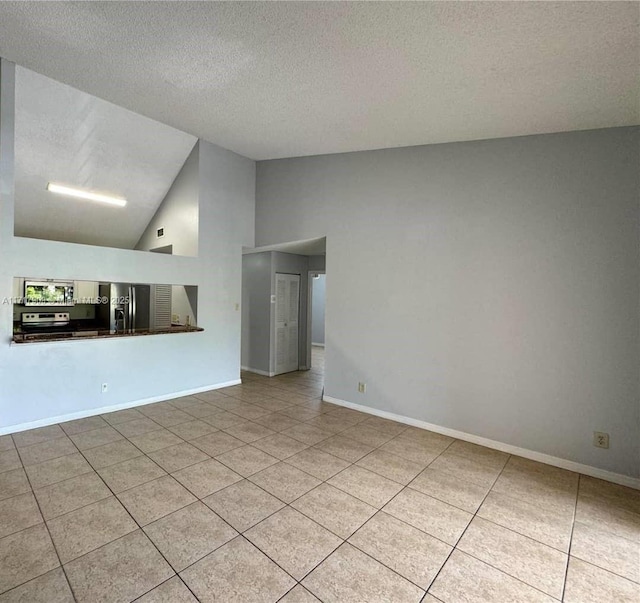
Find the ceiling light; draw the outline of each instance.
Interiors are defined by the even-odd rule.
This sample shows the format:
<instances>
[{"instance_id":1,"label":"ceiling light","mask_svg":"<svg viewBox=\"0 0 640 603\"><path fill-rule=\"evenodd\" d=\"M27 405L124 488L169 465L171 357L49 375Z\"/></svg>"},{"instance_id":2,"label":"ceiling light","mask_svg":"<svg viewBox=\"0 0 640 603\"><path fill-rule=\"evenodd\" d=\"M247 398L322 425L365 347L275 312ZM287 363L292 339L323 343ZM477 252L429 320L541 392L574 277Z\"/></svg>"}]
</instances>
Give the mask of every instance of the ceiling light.
<instances>
[{"instance_id":1,"label":"ceiling light","mask_svg":"<svg viewBox=\"0 0 640 603\"><path fill-rule=\"evenodd\" d=\"M74 188L52 183L50 182L47 186L47 190L51 192L79 198L112 205L123 207L127 204L127 199L116 197L94 193L80 189Z\"/></svg>"}]
</instances>

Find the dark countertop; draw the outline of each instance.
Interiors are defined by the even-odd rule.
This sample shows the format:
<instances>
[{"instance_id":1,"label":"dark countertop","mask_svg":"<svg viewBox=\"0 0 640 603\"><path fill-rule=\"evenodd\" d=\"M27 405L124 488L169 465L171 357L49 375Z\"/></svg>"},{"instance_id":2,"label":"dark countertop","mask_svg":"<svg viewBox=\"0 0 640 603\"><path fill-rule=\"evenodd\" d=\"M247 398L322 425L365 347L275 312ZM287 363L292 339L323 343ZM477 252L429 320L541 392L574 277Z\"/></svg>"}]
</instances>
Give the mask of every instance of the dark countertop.
<instances>
[{"instance_id":1,"label":"dark countertop","mask_svg":"<svg viewBox=\"0 0 640 603\"><path fill-rule=\"evenodd\" d=\"M19 329L14 329L13 342L20 344L24 343L51 342L75 340L111 338L166 334L201 332L205 330L203 328L191 326L174 326L166 328L152 329L140 329L125 331L116 331L102 328L93 328L84 326L77 330L33 331L35 330L26 331Z\"/></svg>"}]
</instances>

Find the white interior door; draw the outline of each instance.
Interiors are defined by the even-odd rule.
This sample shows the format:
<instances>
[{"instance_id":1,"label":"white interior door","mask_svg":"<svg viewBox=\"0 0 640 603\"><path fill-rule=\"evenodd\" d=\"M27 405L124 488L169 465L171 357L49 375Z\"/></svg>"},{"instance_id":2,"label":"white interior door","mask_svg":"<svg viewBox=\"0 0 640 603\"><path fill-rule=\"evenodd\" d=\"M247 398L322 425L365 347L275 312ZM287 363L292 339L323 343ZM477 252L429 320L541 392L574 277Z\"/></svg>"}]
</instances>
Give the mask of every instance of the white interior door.
<instances>
[{"instance_id":1,"label":"white interior door","mask_svg":"<svg viewBox=\"0 0 640 603\"><path fill-rule=\"evenodd\" d=\"M299 370L299 348L298 344L299 334L299 309L300 287L300 275L276 273L275 342L275 374L279 374Z\"/></svg>"}]
</instances>

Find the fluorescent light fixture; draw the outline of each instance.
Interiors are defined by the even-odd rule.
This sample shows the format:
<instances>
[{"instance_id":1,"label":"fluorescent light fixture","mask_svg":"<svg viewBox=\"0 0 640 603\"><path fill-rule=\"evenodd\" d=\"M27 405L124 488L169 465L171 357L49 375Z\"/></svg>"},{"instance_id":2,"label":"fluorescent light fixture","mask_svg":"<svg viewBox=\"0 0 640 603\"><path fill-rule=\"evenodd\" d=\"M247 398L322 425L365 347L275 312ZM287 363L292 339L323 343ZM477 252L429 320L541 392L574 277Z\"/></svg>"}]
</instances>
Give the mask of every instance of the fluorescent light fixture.
<instances>
[{"instance_id":1,"label":"fluorescent light fixture","mask_svg":"<svg viewBox=\"0 0 640 603\"><path fill-rule=\"evenodd\" d=\"M50 182L47 186L47 190L54 193L70 196L93 201L123 207L127 204L127 199L116 197L94 193L87 191L62 185L56 184Z\"/></svg>"}]
</instances>

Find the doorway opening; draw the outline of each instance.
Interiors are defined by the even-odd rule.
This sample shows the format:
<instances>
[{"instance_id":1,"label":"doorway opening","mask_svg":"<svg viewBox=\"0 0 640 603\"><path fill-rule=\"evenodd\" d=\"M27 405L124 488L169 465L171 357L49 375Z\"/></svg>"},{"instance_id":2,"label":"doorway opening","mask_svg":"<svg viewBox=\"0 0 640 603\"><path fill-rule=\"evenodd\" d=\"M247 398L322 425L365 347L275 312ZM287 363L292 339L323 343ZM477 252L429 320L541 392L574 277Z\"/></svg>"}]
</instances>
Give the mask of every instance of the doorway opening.
<instances>
[{"instance_id":1,"label":"doorway opening","mask_svg":"<svg viewBox=\"0 0 640 603\"><path fill-rule=\"evenodd\" d=\"M307 368L315 374L320 374L324 377L325 322L326 286L326 274L325 270L309 270L308 283L309 288L308 297L308 322L307 331L310 335L308 340L307 361Z\"/></svg>"},{"instance_id":2,"label":"doorway opening","mask_svg":"<svg viewBox=\"0 0 640 603\"><path fill-rule=\"evenodd\" d=\"M306 240L243 250L242 275L242 350L241 369L246 372L271 377L287 374L305 372L309 378L317 379L320 372L324 377L324 354L321 346L312 346L313 288L311 282L314 276L325 275L326 237L316 239ZM325 341L322 327L322 336L315 344ZM312 355L312 347L318 352Z\"/></svg>"}]
</instances>

